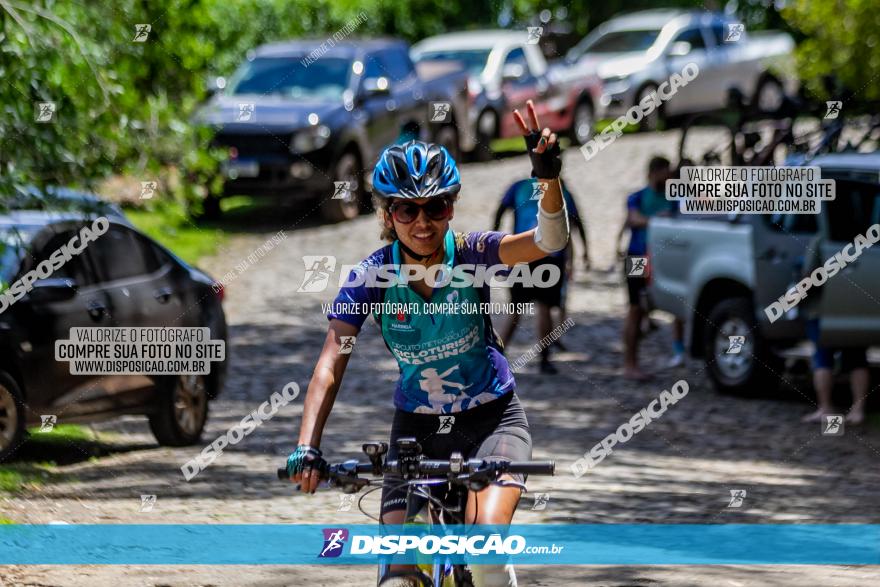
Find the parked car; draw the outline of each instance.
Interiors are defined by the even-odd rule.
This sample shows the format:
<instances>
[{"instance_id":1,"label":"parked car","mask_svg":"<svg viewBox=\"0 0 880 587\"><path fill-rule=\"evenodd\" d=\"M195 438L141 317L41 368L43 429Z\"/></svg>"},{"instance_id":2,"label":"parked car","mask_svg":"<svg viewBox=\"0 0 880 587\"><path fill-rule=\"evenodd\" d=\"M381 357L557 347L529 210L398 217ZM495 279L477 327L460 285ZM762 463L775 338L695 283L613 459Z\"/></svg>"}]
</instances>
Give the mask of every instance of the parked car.
<instances>
[{"instance_id":1,"label":"parked car","mask_svg":"<svg viewBox=\"0 0 880 587\"><path fill-rule=\"evenodd\" d=\"M774 111L779 107L786 92L794 95L796 82L783 72L789 71L794 42L788 34L768 31L751 33L738 28L735 20L719 13L663 9L637 12L614 18L600 25L567 54L568 75L579 76L597 73L605 86L598 105L599 115L606 118L616 118L641 101L674 73L679 73L687 63L694 62L699 68L699 76L683 87L653 115L644 118L641 123L645 129L655 129L662 116L673 116L720 109L727 105L729 89L738 89L748 101L756 102L763 111Z\"/></svg>"},{"instance_id":2,"label":"parked car","mask_svg":"<svg viewBox=\"0 0 880 587\"><path fill-rule=\"evenodd\" d=\"M304 40L265 45L255 50L228 81L219 78L223 91L216 94L197 115L197 121L216 128L215 145L229 149L224 195L277 196L289 201L320 201L321 212L330 221L354 218L365 206L365 169L370 170L382 149L404 137L431 139L457 152L461 140L466 148L468 137L457 132L459 121L467 119L467 75L459 69L432 70L433 77L413 66L405 42L394 40L348 40L329 47L325 42ZM442 123L430 123L429 110L432 102L451 103L451 111ZM208 214L219 214L218 202L210 198L206 204ZM348 189L337 194L333 182L348 182Z\"/></svg>"},{"instance_id":3,"label":"parked car","mask_svg":"<svg viewBox=\"0 0 880 587\"><path fill-rule=\"evenodd\" d=\"M0 198L0 212L11 210L43 210L61 212L78 212L82 213L109 216L123 223L129 223L119 206L101 199L94 194L64 187L50 186L42 189L28 184L27 186L17 186L12 192L4 198Z\"/></svg>"},{"instance_id":4,"label":"parked car","mask_svg":"<svg viewBox=\"0 0 880 587\"><path fill-rule=\"evenodd\" d=\"M880 152L868 154L832 154L819 156L809 164L821 167L823 179L836 179L836 200L822 203L821 214L733 215L683 215L671 218L652 218L649 225L650 293L656 307L685 320L687 344L692 356L704 359L709 374L719 389L727 391L758 390L760 382L777 379L782 365L777 353L806 339L803 311L790 312L771 323L764 310L801 278L805 249L817 232L822 234L821 259L828 259L872 225L880 222ZM821 342L830 346L880 346L880 308L874 296L880 291L880 247L866 248L858 259L821 285ZM746 343L739 354L725 352L731 335L746 335Z\"/></svg>"},{"instance_id":5,"label":"parked car","mask_svg":"<svg viewBox=\"0 0 880 587\"><path fill-rule=\"evenodd\" d=\"M177 446L198 443L206 420L209 400L218 396L224 386L226 362L212 362L210 375L155 376L123 375L86 376L70 374L69 362L55 360L55 340L69 339L71 327L121 326L142 327L209 327L212 340L226 340L227 330L222 304L222 291L207 274L184 263L175 255L116 217L108 216L108 230L44 279L37 279L29 292L0 312L0 461L15 451L23 439L26 427L41 424L41 415L56 415L58 424L102 420L125 414L145 414L159 444ZM97 215L51 210L20 210L0 214L0 291L12 285L95 220Z\"/></svg>"},{"instance_id":6,"label":"parked car","mask_svg":"<svg viewBox=\"0 0 880 587\"><path fill-rule=\"evenodd\" d=\"M513 109L523 109L528 99L534 100L541 122L556 132L570 135L579 143L585 142L592 135L594 105L601 92L597 77L593 75L563 77L557 69L549 66L539 46L528 42L526 31L482 30L447 34L428 38L414 45L411 54L415 62L448 61L462 63L471 76L468 85L471 102L467 133L478 138L480 154L488 153L489 142L493 139L517 136L519 131L512 114Z\"/></svg>"}]
</instances>

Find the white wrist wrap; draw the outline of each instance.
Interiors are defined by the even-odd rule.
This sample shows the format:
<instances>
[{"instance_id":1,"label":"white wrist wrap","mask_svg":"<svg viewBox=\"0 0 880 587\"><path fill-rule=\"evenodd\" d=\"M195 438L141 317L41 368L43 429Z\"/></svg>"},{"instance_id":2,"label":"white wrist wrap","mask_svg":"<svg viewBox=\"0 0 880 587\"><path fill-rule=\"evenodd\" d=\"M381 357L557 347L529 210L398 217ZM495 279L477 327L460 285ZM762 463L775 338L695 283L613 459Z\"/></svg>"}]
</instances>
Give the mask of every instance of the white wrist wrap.
<instances>
[{"instance_id":1,"label":"white wrist wrap","mask_svg":"<svg viewBox=\"0 0 880 587\"><path fill-rule=\"evenodd\" d=\"M538 225L534 235L534 239L537 246L546 253L553 253L562 250L567 244L569 237L569 222L564 200L562 209L554 213L547 213L539 204L537 218Z\"/></svg>"}]
</instances>

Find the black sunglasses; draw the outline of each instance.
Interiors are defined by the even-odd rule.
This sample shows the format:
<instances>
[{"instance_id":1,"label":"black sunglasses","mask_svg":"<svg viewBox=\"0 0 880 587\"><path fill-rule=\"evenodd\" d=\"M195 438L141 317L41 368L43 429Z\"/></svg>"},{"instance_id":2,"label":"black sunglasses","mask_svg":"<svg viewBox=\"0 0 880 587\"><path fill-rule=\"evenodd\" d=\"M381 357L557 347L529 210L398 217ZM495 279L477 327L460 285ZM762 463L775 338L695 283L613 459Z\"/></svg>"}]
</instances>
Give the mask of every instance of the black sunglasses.
<instances>
[{"instance_id":1,"label":"black sunglasses","mask_svg":"<svg viewBox=\"0 0 880 587\"><path fill-rule=\"evenodd\" d=\"M430 220L439 221L445 220L450 216L452 208L452 202L447 198L435 198L423 204L418 204L408 201L395 201L389 208L393 218L398 222L403 224L407 224L411 223L417 219L420 210L424 210L425 214Z\"/></svg>"}]
</instances>

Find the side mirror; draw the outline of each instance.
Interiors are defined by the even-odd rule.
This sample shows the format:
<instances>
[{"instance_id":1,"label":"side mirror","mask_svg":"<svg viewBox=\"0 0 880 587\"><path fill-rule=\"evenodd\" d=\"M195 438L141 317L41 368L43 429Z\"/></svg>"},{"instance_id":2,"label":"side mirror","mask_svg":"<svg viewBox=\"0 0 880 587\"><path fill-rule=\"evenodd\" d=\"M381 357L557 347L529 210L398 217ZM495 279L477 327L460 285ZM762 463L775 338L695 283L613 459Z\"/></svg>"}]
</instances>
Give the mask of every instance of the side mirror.
<instances>
[{"instance_id":1,"label":"side mirror","mask_svg":"<svg viewBox=\"0 0 880 587\"><path fill-rule=\"evenodd\" d=\"M367 98L377 96L389 95L391 90L391 85L387 77L376 77L374 78L365 78L362 83L361 90L361 96Z\"/></svg>"},{"instance_id":2,"label":"side mirror","mask_svg":"<svg viewBox=\"0 0 880 587\"><path fill-rule=\"evenodd\" d=\"M206 81L205 88L206 96L210 97L224 90L227 85L227 81L225 77L221 76L209 76Z\"/></svg>"},{"instance_id":3,"label":"side mirror","mask_svg":"<svg viewBox=\"0 0 880 587\"><path fill-rule=\"evenodd\" d=\"M682 57L687 55L692 51L692 46L689 42L685 41L679 41L672 44L669 49L667 55L670 57Z\"/></svg>"},{"instance_id":4,"label":"side mirror","mask_svg":"<svg viewBox=\"0 0 880 587\"><path fill-rule=\"evenodd\" d=\"M76 296L78 286L75 280L68 278L50 278L44 279L38 279L33 284L33 288L28 294L28 299L33 302L42 303L50 303L70 300Z\"/></svg>"},{"instance_id":5,"label":"side mirror","mask_svg":"<svg viewBox=\"0 0 880 587\"><path fill-rule=\"evenodd\" d=\"M502 70L502 81L512 81L520 79L525 74L525 69L523 65L515 63L505 64Z\"/></svg>"}]
</instances>

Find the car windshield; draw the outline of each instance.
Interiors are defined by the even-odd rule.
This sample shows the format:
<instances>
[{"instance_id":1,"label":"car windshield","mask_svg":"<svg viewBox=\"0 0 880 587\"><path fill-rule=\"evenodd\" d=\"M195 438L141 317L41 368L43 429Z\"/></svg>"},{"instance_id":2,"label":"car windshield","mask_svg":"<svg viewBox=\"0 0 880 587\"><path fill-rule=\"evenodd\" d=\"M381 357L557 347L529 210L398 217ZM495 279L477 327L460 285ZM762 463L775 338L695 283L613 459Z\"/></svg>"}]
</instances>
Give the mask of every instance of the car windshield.
<instances>
[{"instance_id":1,"label":"car windshield","mask_svg":"<svg viewBox=\"0 0 880 587\"><path fill-rule=\"evenodd\" d=\"M485 67L491 51L487 49L477 49L473 50L447 50L426 52L416 57L416 62L429 61L457 61L462 63L467 71L472 75L479 75Z\"/></svg>"},{"instance_id":2,"label":"car windshield","mask_svg":"<svg viewBox=\"0 0 880 587\"><path fill-rule=\"evenodd\" d=\"M645 51L651 47L659 35L660 29L655 30L632 30L611 32L601 36L583 50L586 53L607 53L630 52L638 52Z\"/></svg>"},{"instance_id":3,"label":"car windshield","mask_svg":"<svg viewBox=\"0 0 880 587\"><path fill-rule=\"evenodd\" d=\"M349 59L322 57L304 66L300 58L283 57L285 58L257 58L244 64L234 75L230 81L227 95L257 94L262 95L278 95L295 99L320 99L327 100L340 99L348 86L352 65Z\"/></svg>"},{"instance_id":4,"label":"car windshield","mask_svg":"<svg viewBox=\"0 0 880 587\"><path fill-rule=\"evenodd\" d=\"M20 268L21 263L26 253L26 245L37 231L37 227L16 227L0 227L0 291L7 289Z\"/></svg>"}]
</instances>

